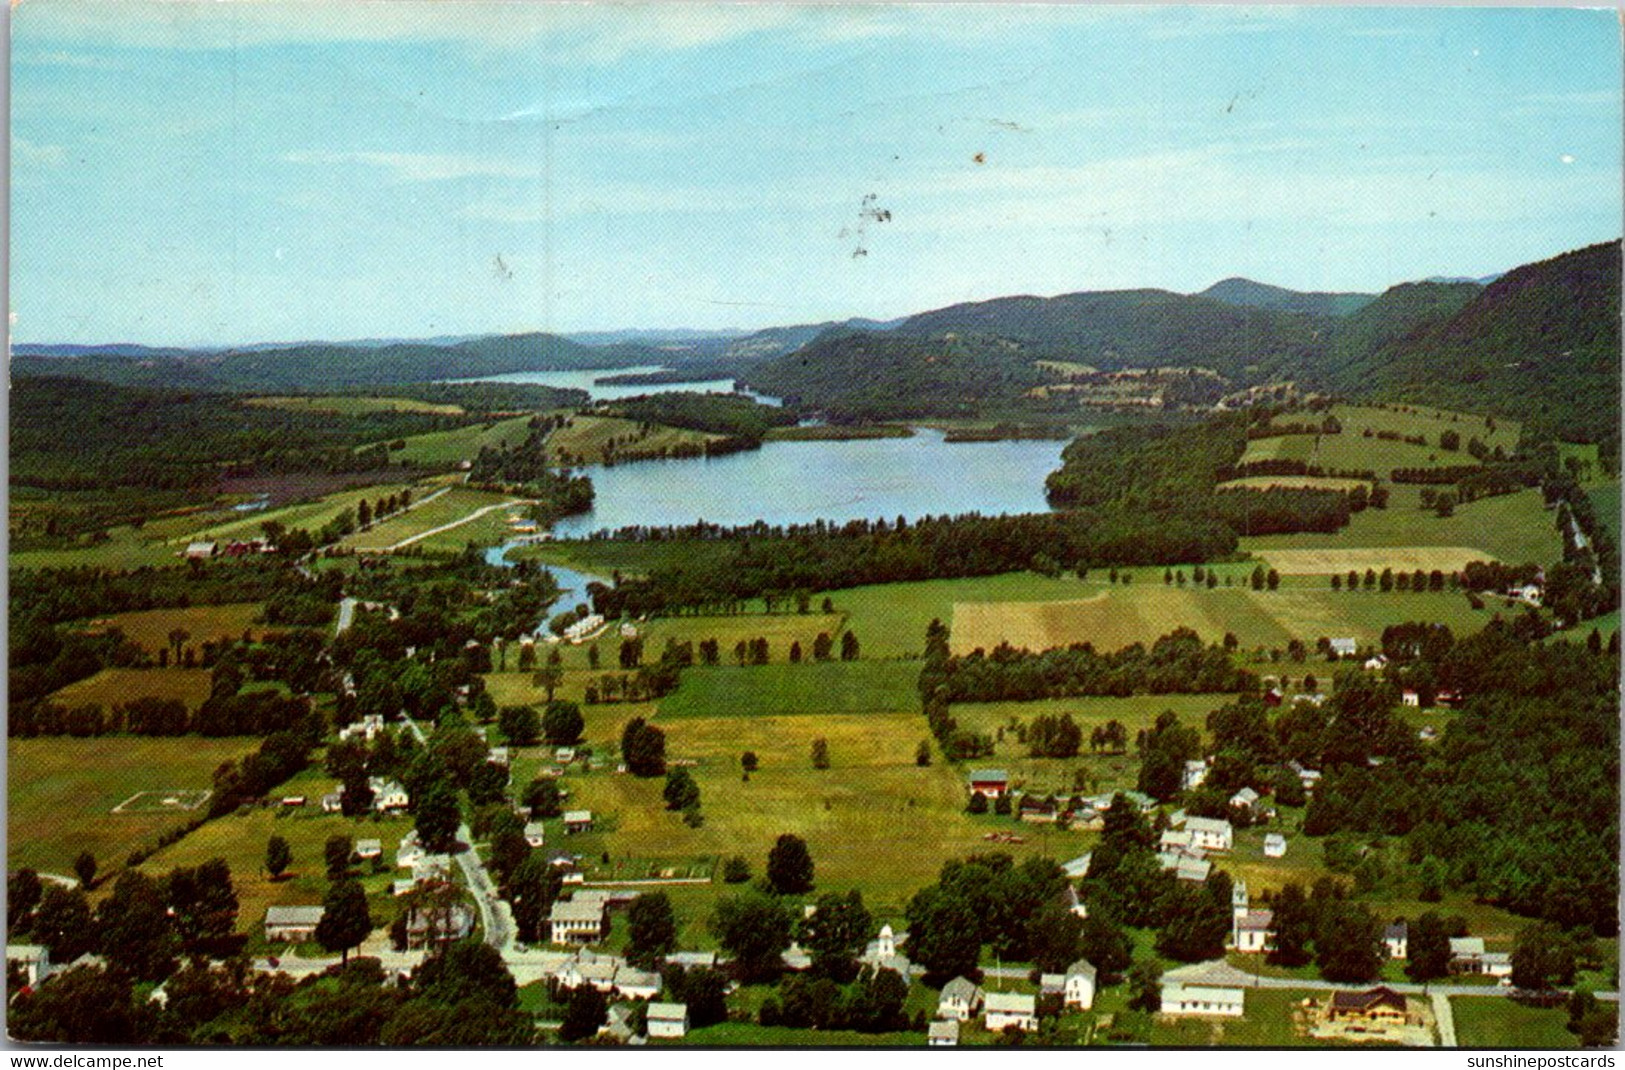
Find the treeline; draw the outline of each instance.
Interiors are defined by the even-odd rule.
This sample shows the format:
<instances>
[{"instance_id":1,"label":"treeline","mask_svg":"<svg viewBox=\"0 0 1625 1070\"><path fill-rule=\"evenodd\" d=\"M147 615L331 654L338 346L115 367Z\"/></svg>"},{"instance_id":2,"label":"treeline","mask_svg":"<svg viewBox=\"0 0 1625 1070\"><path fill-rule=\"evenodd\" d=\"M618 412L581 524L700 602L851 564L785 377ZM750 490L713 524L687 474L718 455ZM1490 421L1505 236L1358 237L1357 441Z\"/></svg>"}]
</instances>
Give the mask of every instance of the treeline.
<instances>
[{"instance_id":1,"label":"treeline","mask_svg":"<svg viewBox=\"0 0 1625 1070\"><path fill-rule=\"evenodd\" d=\"M213 561L206 567L145 567L126 571L92 566L11 571L10 609L14 633L19 621L50 624L149 609L266 601L283 594L314 594L336 603L343 577L335 573L309 579L280 559L255 556L234 560Z\"/></svg>"},{"instance_id":2,"label":"treeline","mask_svg":"<svg viewBox=\"0 0 1625 1070\"><path fill-rule=\"evenodd\" d=\"M594 490L590 477L557 470L550 461L546 443L548 436L557 425L554 419L538 418L531 422L531 429L524 442L515 447L483 447L473 461L469 474L469 485L517 492L539 500L530 510L543 523L592 509Z\"/></svg>"},{"instance_id":3,"label":"treeline","mask_svg":"<svg viewBox=\"0 0 1625 1070\"><path fill-rule=\"evenodd\" d=\"M746 396L681 392L670 392L618 399L601 407L603 413L660 425L720 435L759 445L770 429L795 425L798 421L797 413L787 408L762 404Z\"/></svg>"},{"instance_id":4,"label":"treeline","mask_svg":"<svg viewBox=\"0 0 1625 1070\"><path fill-rule=\"evenodd\" d=\"M1089 643L1053 648L1036 653L1001 644L988 654L979 649L967 655L950 657L939 668L929 662L920 683L923 694L932 694L943 687L950 702L1020 701L1044 698L1091 696L1126 696L1134 694L1229 693L1257 689L1256 676L1235 666L1223 645L1205 646L1193 630L1181 628L1155 641L1149 649L1138 643L1113 653L1097 653Z\"/></svg>"},{"instance_id":5,"label":"treeline","mask_svg":"<svg viewBox=\"0 0 1625 1070\"><path fill-rule=\"evenodd\" d=\"M1353 512L1363 510L1369 501L1363 486L1355 492L1330 489L1271 486L1266 488L1239 487L1227 488L1215 496L1217 514L1239 537L1301 532L1333 533L1347 525Z\"/></svg>"},{"instance_id":6,"label":"treeline","mask_svg":"<svg viewBox=\"0 0 1625 1070\"><path fill-rule=\"evenodd\" d=\"M1341 469L1312 465L1303 460L1287 458L1271 458L1241 462L1220 473L1221 481L1258 475L1291 475L1354 479L1373 481L1377 479L1376 473L1369 469Z\"/></svg>"},{"instance_id":7,"label":"treeline","mask_svg":"<svg viewBox=\"0 0 1625 1070\"><path fill-rule=\"evenodd\" d=\"M1441 485L1458 483L1481 474L1480 465L1464 466L1418 467L1404 467L1391 469L1390 479L1395 483L1406 484Z\"/></svg>"}]
</instances>

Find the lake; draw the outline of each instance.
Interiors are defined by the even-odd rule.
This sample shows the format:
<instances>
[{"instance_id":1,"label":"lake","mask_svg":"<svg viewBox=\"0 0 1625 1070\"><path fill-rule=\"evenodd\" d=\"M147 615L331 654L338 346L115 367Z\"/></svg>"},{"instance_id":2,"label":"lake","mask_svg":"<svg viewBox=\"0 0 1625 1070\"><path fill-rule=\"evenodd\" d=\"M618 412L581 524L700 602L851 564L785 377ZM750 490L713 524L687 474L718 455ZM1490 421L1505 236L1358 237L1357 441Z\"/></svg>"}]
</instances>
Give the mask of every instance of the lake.
<instances>
[{"instance_id":1,"label":"lake","mask_svg":"<svg viewBox=\"0 0 1625 1070\"><path fill-rule=\"evenodd\" d=\"M584 390L592 400L615 400L629 397L669 392L734 393L735 380L728 378L695 382L630 385L598 384L595 379L626 374L638 374L665 370L664 366L650 365L619 368L559 371L519 372L471 379L451 380L455 382L493 382L540 385L558 388ZM747 391L740 391L765 404L779 404L777 399Z\"/></svg>"},{"instance_id":2,"label":"lake","mask_svg":"<svg viewBox=\"0 0 1625 1070\"><path fill-rule=\"evenodd\" d=\"M760 449L711 458L640 462L588 469L596 489L594 509L554 524L556 538L581 538L596 531L638 525L684 525L700 520L730 527L764 521L772 525L920 516L978 512L988 515L1045 512L1044 478L1058 467L1064 441L1040 440L950 444L940 431L920 427L912 437L836 441L768 442Z\"/></svg>"}]
</instances>

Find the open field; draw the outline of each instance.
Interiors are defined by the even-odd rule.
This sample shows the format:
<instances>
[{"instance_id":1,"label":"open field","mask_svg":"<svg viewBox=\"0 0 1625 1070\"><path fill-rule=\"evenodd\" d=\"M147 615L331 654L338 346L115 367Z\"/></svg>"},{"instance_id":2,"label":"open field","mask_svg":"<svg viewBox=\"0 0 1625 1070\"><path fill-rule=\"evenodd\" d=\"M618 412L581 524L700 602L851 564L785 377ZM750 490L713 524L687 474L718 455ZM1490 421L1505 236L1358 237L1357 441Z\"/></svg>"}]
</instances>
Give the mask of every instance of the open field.
<instances>
[{"instance_id":1,"label":"open field","mask_svg":"<svg viewBox=\"0 0 1625 1070\"><path fill-rule=\"evenodd\" d=\"M119 614L91 621L85 630L97 632L118 628L130 640L155 656L160 649L169 647L169 633L177 629L188 632L187 645L221 639L239 640L247 631L257 634L262 630L255 625L264 608L258 603L233 603L220 605L160 609Z\"/></svg>"},{"instance_id":2,"label":"open field","mask_svg":"<svg viewBox=\"0 0 1625 1070\"><path fill-rule=\"evenodd\" d=\"M1447 575L1461 571L1469 562L1484 560L1485 554L1470 547L1417 547L1294 549L1264 549L1257 552L1261 559L1284 575L1343 575L1352 569L1363 575L1368 569L1380 572L1389 568L1410 573L1418 569L1426 571L1439 570Z\"/></svg>"},{"instance_id":3,"label":"open field","mask_svg":"<svg viewBox=\"0 0 1625 1070\"><path fill-rule=\"evenodd\" d=\"M1265 489L1273 487L1297 489L1322 489L1348 492L1361 488L1369 488L1371 484L1366 480L1343 478L1279 475L1246 477L1219 484L1218 489Z\"/></svg>"},{"instance_id":4,"label":"open field","mask_svg":"<svg viewBox=\"0 0 1625 1070\"><path fill-rule=\"evenodd\" d=\"M1578 1038L1566 1029L1567 1013L1565 1008L1538 1008L1522 1006L1508 999L1487 997L1451 997L1451 1004L1458 1044L1464 1047L1503 1049L1531 1048L1544 1049L1569 1049L1578 1047Z\"/></svg>"},{"instance_id":5,"label":"open field","mask_svg":"<svg viewBox=\"0 0 1625 1070\"><path fill-rule=\"evenodd\" d=\"M429 535L411 544L407 549L427 554L440 553L460 553L471 543L479 547L498 546L513 537L513 530L510 524L510 517L522 514L523 506L516 505L509 509L494 509L456 526Z\"/></svg>"},{"instance_id":6,"label":"open field","mask_svg":"<svg viewBox=\"0 0 1625 1070\"><path fill-rule=\"evenodd\" d=\"M382 840L386 869L375 875L371 863L356 868L368 893L374 925L387 925L393 917L389 883L403 872L393 868L395 850L402 835L413 826L410 817L356 819L321 813L315 802L321 792L332 788L332 778L310 770L288 782L280 792L308 795L311 801L296 813L272 806L217 818L153 855L139 867L154 877L179 866L194 866L214 858L223 858L230 869L239 902L237 931L259 935L268 905L320 905L328 885L322 850L328 837L343 834L355 839L374 838ZM281 881L272 881L262 872L267 842L271 835L280 835L289 842L294 862Z\"/></svg>"},{"instance_id":7,"label":"open field","mask_svg":"<svg viewBox=\"0 0 1625 1070\"><path fill-rule=\"evenodd\" d=\"M246 399L246 404L262 407L301 412L321 412L350 415L378 412L415 412L450 415L458 415L465 411L461 406L428 402L409 398L334 395L330 396L265 396Z\"/></svg>"},{"instance_id":8,"label":"open field","mask_svg":"<svg viewBox=\"0 0 1625 1070\"><path fill-rule=\"evenodd\" d=\"M275 520L288 528L303 528L314 532L347 510L354 510L362 499L372 502L380 498L392 496L410 488L415 501L427 493L422 485L403 483L390 483L337 492L313 501L304 502L280 508L246 514L244 518L190 533L192 538L214 540L236 538L250 538L260 536L263 522Z\"/></svg>"},{"instance_id":9,"label":"open field","mask_svg":"<svg viewBox=\"0 0 1625 1070\"><path fill-rule=\"evenodd\" d=\"M660 702L660 722L681 718L752 718L777 714L834 715L872 711L903 711L918 714L917 666L904 662L861 661L846 663L836 661L816 664L702 668L686 669L680 688Z\"/></svg>"},{"instance_id":10,"label":"open field","mask_svg":"<svg viewBox=\"0 0 1625 1070\"><path fill-rule=\"evenodd\" d=\"M642 433L640 421L618 417L576 415L571 417L567 425L554 431L546 441L550 457L566 453L572 458L584 458L587 463L600 463L612 452L647 454L682 448L693 448L724 437L719 435L653 424L647 433Z\"/></svg>"},{"instance_id":11,"label":"open field","mask_svg":"<svg viewBox=\"0 0 1625 1070\"><path fill-rule=\"evenodd\" d=\"M1252 537L1241 540L1242 549L1257 554L1269 549L1316 549L1429 547L1470 548L1481 551L1480 559L1492 558L1513 563L1531 562L1550 563L1560 558L1561 550L1553 514L1544 509L1539 489L1481 499L1456 508L1452 517L1440 518L1419 508L1418 488L1395 487L1387 509L1367 509L1353 516L1348 526L1333 534L1306 533Z\"/></svg>"},{"instance_id":12,"label":"open field","mask_svg":"<svg viewBox=\"0 0 1625 1070\"><path fill-rule=\"evenodd\" d=\"M514 501L510 496L466 487L454 486L434 499L375 525L369 530L353 534L342 541L341 545L359 552L387 549L403 541L465 518L481 509Z\"/></svg>"},{"instance_id":13,"label":"open field","mask_svg":"<svg viewBox=\"0 0 1625 1070\"><path fill-rule=\"evenodd\" d=\"M1102 651L1150 642L1180 626L1193 628L1206 642L1219 642L1227 632L1235 634L1243 647L1284 647L1292 637L1313 645L1319 637L1354 637L1364 644L1379 641L1383 627L1402 621L1423 620L1445 622L1458 634L1474 632L1490 621L1490 611L1473 611L1461 593L1389 593L1333 591L1329 588L1285 588L1273 592L1234 588L1197 589L1135 584L1128 587L1109 587L1089 598L1051 602L966 602L953 605L951 643L955 652L967 653L977 648L990 650L1001 642L1034 650L1086 641Z\"/></svg>"},{"instance_id":14,"label":"open field","mask_svg":"<svg viewBox=\"0 0 1625 1070\"><path fill-rule=\"evenodd\" d=\"M431 432L405 438L405 447L390 454L391 460L429 466L454 464L459 461L472 459L485 447L518 446L528 436L531 415L522 415L483 424L478 424L446 431Z\"/></svg>"},{"instance_id":15,"label":"open field","mask_svg":"<svg viewBox=\"0 0 1625 1070\"><path fill-rule=\"evenodd\" d=\"M804 661L812 662L813 645L818 634L827 633L834 643L834 654L838 658L839 638L845 623L844 614L812 612L808 614L751 612L734 615L659 617L636 624L643 639L645 662L657 661L668 639L693 642L697 659L699 644L708 639L717 639L722 666L738 667L735 649L737 642L763 638L768 642L769 663L788 664L791 645L800 642ZM577 645L562 643L555 646L537 645L538 664L557 649L567 671L589 669L588 644ZM613 627L596 641L603 671L618 670L619 630ZM560 612L574 604L578 596L568 596L551 608L550 612ZM509 649L508 668L517 668L517 650Z\"/></svg>"},{"instance_id":16,"label":"open field","mask_svg":"<svg viewBox=\"0 0 1625 1070\"><path fill-rule=\"evenodd\" d=\"M141 698L179 699L194 710L210 695L210 670L169 667L162 669L106 668L87 678L65 686L51 696L52 701L64 706L98 704L106 708Z\"/></svg>"},{"instance_id":17,"label":"open field","mask_svg":"<svg viewBox=\"0 0 1625 1070\"><path fill-rule=\"evenodd\" d=\"M1325 998L1323 994L1306 990L1248 989L1245 994L1245 1015L1241 1018L1176 1018L1158 1014L1153 1020L1151 1043L1157 1046L1208 1047L1301 1047L1320 1046L1321 1042L1310 1040L1306 1030L1301 1031L1293 1024L1303 1015L1300 1006L1306 998Z\"/></svg>"},{"instance_id":18,"label":"open field","mask_svg":"<svg viewBox=\"0 0 1625 1070\"><path fill-rule=\"evenodd\" d=\"M179 811L112 814L112 809L140 792L209 788L217 765L251 751L259 741L249 738L154 738L108 736L84 739L59 737L8 741L8 864L13 867L28 866L47 872L67 874L77 853L88 849L99 861L104 873L121 865L130 851L155 839L163 831L186 824L200 813Z\"/></svg>"},{"instance_id":19,"label":"open field","mask_svg":"<svg viewBox=\"0 0 1625 1070\"><path fill-rule=\"evenodd\" d=\"M11 553L8 560L9 568L17 569L69 568L73 567L130 568L173 566L179 564L176 548L162 538L156 538L145 528L139 530L126 525L109 529L105 538L86 544L64 548L38 549Z\"/></svg>"},{"instance_id":20,"label":"open field","mask_svg":"<svg viewBox=\"0 0 1625 1070\"><path fill-rule=\"evenodd\" d=\"M1475 463L1466 446L1475 437L1492 450L1498 446L1510 454L1516 446L1522 430L1516 422L1496 421L1495 431L1489 430L1483 417L1410 406L1389 408L1361 405L1336 405L1331 411L1342 425L1342 433L1326 435L1284 435L1250 441L1242 463L1278 459L1299 460L1328 469L1372 470L1385 480L1395 467L1442 467ZM1381 431L1410 436L1421 435L1427 442L1422 446L1374 437ZM1460 436L1460 448L1453 452L1439 446L1440 435L1453 430ZM1370 438L1363 434L1368 428L1374 433Z\"/></svg>"}]
</instances>

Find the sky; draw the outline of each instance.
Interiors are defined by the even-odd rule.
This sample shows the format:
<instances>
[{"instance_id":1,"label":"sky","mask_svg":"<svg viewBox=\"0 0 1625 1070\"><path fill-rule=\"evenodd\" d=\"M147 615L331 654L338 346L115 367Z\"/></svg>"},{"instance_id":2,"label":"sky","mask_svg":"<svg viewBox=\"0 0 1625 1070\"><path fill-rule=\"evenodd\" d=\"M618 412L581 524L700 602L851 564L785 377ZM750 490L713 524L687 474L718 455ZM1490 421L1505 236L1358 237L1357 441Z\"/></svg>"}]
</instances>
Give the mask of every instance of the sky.
<instances>
[{"instance_id":1,"label":"sky","mask_svg":"<svg viewBox=\"0 0 1625 1070\"><path fill-rule=\"evenodd\" d=\"M1374 291L1424 276L1483 276L1621 234L1621 31L1612 10L1014 6L546 5L531 3L167 3L25 0L13 10L11 300L13 341L225 345L265 341L631 328L746 328L863 316L885 318L997 295L1150 287L1192 292L1233 274L1299 289Z\"/></svg>"}]
</instances>

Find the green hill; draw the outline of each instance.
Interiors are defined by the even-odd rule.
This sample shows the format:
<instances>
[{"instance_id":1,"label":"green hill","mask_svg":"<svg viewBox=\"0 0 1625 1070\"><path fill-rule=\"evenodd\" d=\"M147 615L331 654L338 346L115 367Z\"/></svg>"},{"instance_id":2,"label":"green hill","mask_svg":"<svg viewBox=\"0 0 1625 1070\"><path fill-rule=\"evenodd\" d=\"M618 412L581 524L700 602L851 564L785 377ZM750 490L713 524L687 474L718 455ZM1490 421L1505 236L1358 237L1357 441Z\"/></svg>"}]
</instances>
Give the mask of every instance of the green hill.
<instances>
[{"instance_id":1,"label":"green hill","mask_svg":"<svg viewBox=\"0 0 1625 1070\"><path fill-rule=\"evenodd\" d=\"M1321 317L1339 317L1353 314L1374 300L1376 295L1362 293L1300 292L1234 276L1219 282L1195 295L1239 307L1249 307Z\"/></svg>"}]
</instances>

